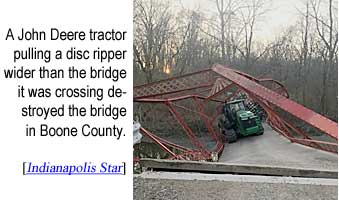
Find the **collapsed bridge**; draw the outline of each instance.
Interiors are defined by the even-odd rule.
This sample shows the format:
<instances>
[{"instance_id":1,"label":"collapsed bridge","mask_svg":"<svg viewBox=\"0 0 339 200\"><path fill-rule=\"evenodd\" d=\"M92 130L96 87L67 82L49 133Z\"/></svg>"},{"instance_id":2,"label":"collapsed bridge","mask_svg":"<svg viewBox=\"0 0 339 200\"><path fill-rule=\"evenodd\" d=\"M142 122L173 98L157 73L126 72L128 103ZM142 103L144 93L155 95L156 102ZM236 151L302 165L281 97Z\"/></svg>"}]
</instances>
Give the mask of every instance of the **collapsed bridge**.
<instances>
[{"instance_id":1,"label":"collapsed bridge","mask_svg":"<svg viewBox=\"0 0 339 200\"><path fill-rule=\"evenodd\" d=\"M222 152L225 143L221 133L216 126L217 119L220 114L220 110L224 102L240 96L246 96L248 100L258 105L265 111L267 124L274 130L292 142L297 143L325 151L337 154L338 140L337 123L289 99L288 91L281 83L272 79L259 79L239 71L215 63L211 68L204 70L143 85L134 87L134 102L145 104L159 104L165 106L172 118L181 128L192 144L188 147L184 145L180 145L157 135L144 127L140 128L141 133L157 144L170 155L170 159L191 160L211 160ZM200 118L204 125L207 133L214 142L212 147L205 141L200 139L197 132L194 132L188 121L187 115L194 117Z\"/></svg>"}]
</instances>

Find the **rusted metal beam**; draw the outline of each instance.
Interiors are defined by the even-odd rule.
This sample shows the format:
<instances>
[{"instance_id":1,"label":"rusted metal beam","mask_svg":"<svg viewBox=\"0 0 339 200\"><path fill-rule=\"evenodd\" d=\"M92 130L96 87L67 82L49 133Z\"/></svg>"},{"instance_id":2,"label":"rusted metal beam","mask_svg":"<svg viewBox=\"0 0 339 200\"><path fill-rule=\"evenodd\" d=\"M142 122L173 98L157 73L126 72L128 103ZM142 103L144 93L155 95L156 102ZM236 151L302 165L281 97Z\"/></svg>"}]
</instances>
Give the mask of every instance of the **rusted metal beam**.
<instances>
[{"instance_id":1,"label":"rusted metal beam","mask_svg":"<svg viewBox=\"0 0 339 200\"><path fill-rule=\"evenodd\" d=\"M197 149L191 149L177 145L166 140L147 131L141 131L171 155L171 159L209 160L212 152L206 148L206 145L202 144L185 121L181 114L173 106L181 108L191 113L193 117L201 116L210 135L216 142L214 152L220 153L224 147L223 141L214 131L212 126L219 115L217 108L223 105L225 101L232 99L240 92L245 92L250 98L261 106L266 111L268 116L267 121L272 128L284 136L292 142L296 142L305 145L327 151L337 153L337 143L320 141L312 139L309 135L292 124L280 114L281 111L286 112L300 120L319 130L330 137L338 141L337 123L332 121L297 103L289 99L287 90L281 83L272 79L259 79L239 71L216 64L209 69L204 70L152 83L134 87L134 101L141 103L154 103L166 105L169 110L186 133L192 143ZM180 102L186 102L191 99L196 104L197 110L188 109L184 106L179 105ZM214 102L214 113L206 114L204 107L207 102ZM169 146L180 151L182 153L175 153L167 147ZM225 95L229 91L233 93L230 95ZM295 133L299 134L302 138L295 136ZM198 99L202 100L200 104ZM276 108L279 108L279 113Z\"/></svg>"},{"instance_id":2,"label":"rusted metal beam","mask_svg":"<svg viewBox=\"0 0 339 200\"><path fill-rule=\"evenodd\" d=\"M333 138L338 139L338 124L311 110L291 100L268 89L261 85L250 80L245 77L238 74L229 68L217 64L212 67L212 70L224 77L230 80L245 90L258 96L263 99L280 108L298 118L316 128L322 131L326 134Z\"/></svg>"}]
</instances>

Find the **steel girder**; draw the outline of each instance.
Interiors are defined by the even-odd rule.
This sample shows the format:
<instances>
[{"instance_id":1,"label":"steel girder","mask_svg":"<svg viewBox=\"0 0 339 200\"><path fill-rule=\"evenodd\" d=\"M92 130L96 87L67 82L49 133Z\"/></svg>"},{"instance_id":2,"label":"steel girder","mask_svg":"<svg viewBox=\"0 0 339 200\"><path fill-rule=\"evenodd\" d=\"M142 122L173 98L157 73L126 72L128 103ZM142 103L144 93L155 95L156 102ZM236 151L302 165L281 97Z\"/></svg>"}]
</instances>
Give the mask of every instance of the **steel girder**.
<instances>
[{"instance_id":1,"label":"steel girder","mask_svg":"<svg viewBox=\"0 0 339 200\"><path fill-rule=\"evenodd\" d=\"M144 128L140 129L142 133L151 139L171 155L173 159L204 160L210 160L212 154L219 153L223 150L224 142L219 132L215 130L215 121L220 112L217 105L214 110L214 114L210 112L211 106L207 106L208 102L215 102L219 104L219 108L222 103L241 93L246 95L252 100L259 104L267 112L267 123L276 131L291 141L326 151L337 153L337 146L338 135L337 130L338 124L291 100L285 87L280 82L270 79L258 79L239 71L216 64L209 69L143 85L134 87L134 102L145 103L155 103L165 105L178 122L193 144L194 148L187 148L175 144L157 136ZM199 139L186 122L182 114L187 112L202 118L210 136L215 142L215 147L211 150L202 142ZM298 125L290 121L303 123L329 137L331 141L321 141L314 139L310 134L298 127ZM190 101L194 108L190 108L186 105L176 105L182 101ZM168 148L176 149L179 153L175 153ZM184 112L179 113L178 109Z\"/></svg>"}]
</instances>

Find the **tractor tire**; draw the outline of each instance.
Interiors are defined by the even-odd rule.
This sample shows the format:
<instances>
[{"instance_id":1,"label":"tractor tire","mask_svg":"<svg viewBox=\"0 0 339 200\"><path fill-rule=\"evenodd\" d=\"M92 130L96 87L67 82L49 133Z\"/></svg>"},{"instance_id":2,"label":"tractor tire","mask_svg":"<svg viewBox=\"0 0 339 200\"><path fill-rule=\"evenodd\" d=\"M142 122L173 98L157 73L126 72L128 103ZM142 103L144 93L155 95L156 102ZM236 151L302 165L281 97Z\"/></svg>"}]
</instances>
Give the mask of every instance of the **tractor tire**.
<instances>
[{"instance_id":1,"label":"tractor tire","mask_svg":"<svg viewBox=\"0 0 339 200\"><path fill-rule=\"evenodd\" d=\"M259 135L263 135L264 133L264 128L263 130L256 134Z\"/></svg>"},{"instance_id":2,"label":"tractor tire","mask_svg":"<svg viewBox=\"0 0 339 200\"><path fill-rule=\"evenodd\" d=\"M228 143L232 143L236 142L238 137L237 136L236 131L233 129L228 129L230 130L226 130L225 134L226 140Z\"/></svg>"}]
</instances>

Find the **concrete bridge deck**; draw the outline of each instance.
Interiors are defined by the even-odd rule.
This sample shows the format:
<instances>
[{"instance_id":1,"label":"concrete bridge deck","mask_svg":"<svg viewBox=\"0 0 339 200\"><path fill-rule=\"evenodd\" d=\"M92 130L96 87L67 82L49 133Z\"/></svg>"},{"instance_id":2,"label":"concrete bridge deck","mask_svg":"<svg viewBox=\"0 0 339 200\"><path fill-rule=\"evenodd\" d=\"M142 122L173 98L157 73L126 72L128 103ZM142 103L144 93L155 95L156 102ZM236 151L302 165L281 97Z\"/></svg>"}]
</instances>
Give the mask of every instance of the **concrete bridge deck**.
<instances>
[{"instance_id":1,"label":"concrete bridge deck","mask_svg":"<svg viewBox=\"0 0 339 200\"><path fill-rule=\"evenodd\" d=\"M221 162L226 163L247 164L256 165L277 166L295 168L309 168L313 169L336 170L338 169L338 157L336 154L330 153L315 149L295 143L292 143L288 140L271 129L268 125L264 124L265 131L264 135L241 138L236 142L226 145L224 150L218 161Z\"/></svg>"}]
</instances>

